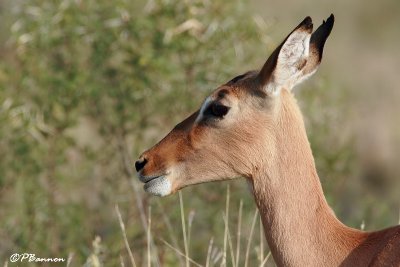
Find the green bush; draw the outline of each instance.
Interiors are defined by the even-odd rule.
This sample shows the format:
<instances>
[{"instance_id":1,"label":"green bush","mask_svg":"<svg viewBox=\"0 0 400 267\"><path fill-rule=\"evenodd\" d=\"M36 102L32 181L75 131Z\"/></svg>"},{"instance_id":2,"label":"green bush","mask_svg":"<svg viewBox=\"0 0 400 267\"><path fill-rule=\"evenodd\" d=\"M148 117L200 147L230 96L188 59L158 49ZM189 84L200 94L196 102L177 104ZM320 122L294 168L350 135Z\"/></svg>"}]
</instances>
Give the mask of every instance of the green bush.
<instances>
[{"instance_id":1,"label":"green bush","mask_svg":"<svg viewBox=\"0 0 400 267\"><path fill-rule=\"evenodd\" d=\"M1 120L0 133L3 158L0 164L0 179L5 207L1 212L1 234L7 242L0 244L0 258L6 258L14 251L27 251L41 255L67 256L69 252L74 252L74 262L84 262L91 252L91 242L97 234L102 237L106 253L107 266L119 263L118 253L125 253L113 205L118 202L130 219L127 223L129 240L134 244L143 244L146 239L139 217L140 211L134 203L138 200L149 202L132 175L133 161L141 151L159 138L161 132L166 130L184 114L188 114L212 88L234 75L237 69L244 72L253 54L247 52L258 43L258 29L240 1L227 4L210 1L71 1L48 1L32 0L17 3L9 2L7 6L12 12L9 16L11 32L6 45L7 61L1 62L0 77L0 116ZM175 208L166 206L165 210L178 220L179 214ZM139 259L146 250L134 249ZM163 224L155 222L153 227L163 229Z\"/></svg>"}]
</instances>

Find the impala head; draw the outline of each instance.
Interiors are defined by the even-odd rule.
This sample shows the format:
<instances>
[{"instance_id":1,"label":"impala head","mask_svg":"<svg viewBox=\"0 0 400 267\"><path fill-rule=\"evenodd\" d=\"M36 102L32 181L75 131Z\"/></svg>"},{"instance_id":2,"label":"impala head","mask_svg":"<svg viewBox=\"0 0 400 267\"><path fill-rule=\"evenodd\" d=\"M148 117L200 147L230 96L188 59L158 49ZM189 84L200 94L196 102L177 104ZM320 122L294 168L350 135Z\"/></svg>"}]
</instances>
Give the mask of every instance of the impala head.
<instances>
[{"instance_id":1,"label":"impala head","mask_svg":"<svg viewBox=\"0 0 400 267\"><path fill-rule=\"evenodd\" d=\"M217 88L203 103L199 109L180 123L165 137L157 144L143 153L135 164L140 180L145 183L144 188L147 192L162 196L168 195L186 186L205 182L216 181L241 177L252 179L252 174L262 165L264 158L274 153L276 139L274 134L275 120L278 111L276 107L279 102L284 91L289 91L297 84L315 72L322 58L323 46L334 24L334 18L332 14L313 34L311 17L305 18L287 37L270 56L260 71L252 71L238 76Z\"/></svg>"}]
</instances>

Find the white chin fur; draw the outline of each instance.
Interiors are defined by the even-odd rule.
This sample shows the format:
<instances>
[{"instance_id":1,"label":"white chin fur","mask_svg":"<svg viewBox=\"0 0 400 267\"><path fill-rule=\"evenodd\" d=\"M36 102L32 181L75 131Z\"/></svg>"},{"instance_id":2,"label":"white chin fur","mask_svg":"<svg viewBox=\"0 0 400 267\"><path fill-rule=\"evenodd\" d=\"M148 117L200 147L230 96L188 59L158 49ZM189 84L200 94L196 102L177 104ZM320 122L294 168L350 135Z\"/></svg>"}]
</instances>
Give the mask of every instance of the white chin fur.
<instances>
[{"instance_id":1,"label":"white chin fur","mask_svg":"<svg viewBox=\"0 0 400 267\"><path fill-rule=\"evenodd\" d=\"M171 187L172 189L171 182L165 177L167 176L162 176L157 178L156 178L148 182L144 185L144 190L148 193L159 196L166 196L170 194L171 194Z\"/></svg>"}]
</instances>

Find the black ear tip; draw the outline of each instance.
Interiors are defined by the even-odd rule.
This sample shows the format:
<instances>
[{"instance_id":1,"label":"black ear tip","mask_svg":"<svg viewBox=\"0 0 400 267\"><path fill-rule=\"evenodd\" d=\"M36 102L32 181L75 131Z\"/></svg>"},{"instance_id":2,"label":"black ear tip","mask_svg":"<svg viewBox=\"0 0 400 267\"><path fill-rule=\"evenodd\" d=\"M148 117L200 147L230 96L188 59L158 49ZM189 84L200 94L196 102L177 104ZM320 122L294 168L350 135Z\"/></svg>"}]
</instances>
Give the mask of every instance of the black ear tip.
<instances>
[{"instance_id":1,"label":"black ear tip","mask_svg":"<svg viewBox=\"0 0 400 267\"><path fill-rule=\"evenodd\" d=\"M327 20L327 24L328 23L333 25L334 24L335 18L333 14L331 14Z\"/></svg>"},{"instance_id":2,"label":"black ear tip","mask_svg":"<svg viewBox=\"0 0 400 267\"><path fill-rule=\"evenodd\" d=\"M294 29L296 30L301 29L306 31L310 33L312 32L313 26L312 20L310 16L308 16Z\"/></svg>"},{"instance_id":3,"label":"black ear tip","mask_svg":"<svg viewBox=\"0 0 400 267\"><path fill-rule=\"evenodd\" d=\"M319 28L318 28L316 32L321 32L325 32L326 38L329 35L333 27L335 19L333 14L332 14L325 20L327 21L323 20L323 22ZM318 34L315 35L319 35L319 33Z\"/></svg>"},{"instance_id":4,"label":"black ear tip","mask_svg":"<svg viewBox=\"0 0 400 267\"><path fill-rule=\"evenodd\" d=\"M312 28L313 24L312 20L310 16L307 16L303 21L301 24L302 25L306 28L308 28L306 29Z\"/></svg>"}]
</instances>

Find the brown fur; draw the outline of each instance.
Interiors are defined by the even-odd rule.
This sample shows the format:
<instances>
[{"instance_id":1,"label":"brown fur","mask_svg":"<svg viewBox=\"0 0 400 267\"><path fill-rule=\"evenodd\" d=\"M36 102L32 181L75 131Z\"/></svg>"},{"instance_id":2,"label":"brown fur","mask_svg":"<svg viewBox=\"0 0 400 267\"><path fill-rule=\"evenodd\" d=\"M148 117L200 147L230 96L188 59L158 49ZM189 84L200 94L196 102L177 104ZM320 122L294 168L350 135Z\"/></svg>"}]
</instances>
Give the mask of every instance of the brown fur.
<instances>
[{"instance_id":1,"label":"brown fur","mask_svg":"<svg viewBox=\"0 0 400 267\"><path fill-rule=\"evenodd\" d=\"M250 72L223 85L211 94L207 103L218 103L230 107L229 111L223 119L210 118L197 111L179 124L161 141L142 155L142 159L146 159L147 163L140 171L141 175L150 176L166 174L172 185L172 193L192 184L235 178L239 176L245 177L251 184L254 197L260 212L265 231L265 235L274 258L278 266L400 266L400 226L395 227L376 232L365 232L347 227L338 220L326 202L316 169L311 149L307 137L301 113L290 89L286 87L276 88L274 92L266 90L280 70L275 68L280 60L280 47L285 46L285 40L272 55L260 72ZM287 84L292 86L317 69L321 60L323 46L333 25L333 16L314 33L310 43L310 54L305 64L300 64L304 58L299 58L299 62L293 61L300 68ZM311 19L307 19L294 30L310 30Z\"/></svg>"}]
</instances>

